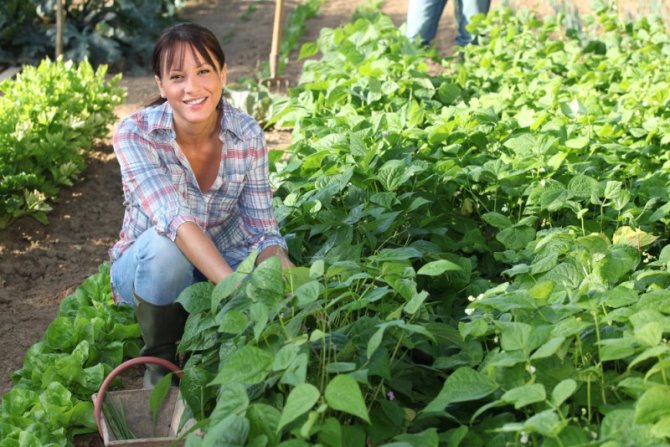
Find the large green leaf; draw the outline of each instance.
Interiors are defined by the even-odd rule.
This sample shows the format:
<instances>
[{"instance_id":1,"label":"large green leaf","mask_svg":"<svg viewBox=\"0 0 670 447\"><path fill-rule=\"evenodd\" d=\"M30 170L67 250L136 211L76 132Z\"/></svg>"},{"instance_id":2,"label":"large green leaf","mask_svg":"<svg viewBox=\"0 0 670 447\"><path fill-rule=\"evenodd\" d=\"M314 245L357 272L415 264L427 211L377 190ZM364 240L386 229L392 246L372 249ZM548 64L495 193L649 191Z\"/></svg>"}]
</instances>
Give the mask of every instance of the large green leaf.
<instances>
[{"instance_id":1,"label":"large green leaf","mask_svg":"<svg viewBox=\"0 0 670 447\"><path fill-rule=\"evenodd\" d=\"M501 400L513 404L515 409L519 409L531 404L544 401L546 398L546 392L544 386L541 384L535 383L537 384L529 384L514 388L506 392L502 395Z\"/></svg>"},{"instance_id":2,"label":"large green leaf","mask_svg":"<svg viewBox=\"0 0 670 447\"><path fill-rule=\"evenodd\" d=\"M345 375L337 375L327 385L324 394L326 401L331 408L356 416L370 423L370 418L359 385L351 376Z\"/></svg>"},{"instance_id":3,"label":"large green leaf","mask_svg":"<svg viewBox=\"0 0 670 447\"><path fill-rule=\"evenodd\" d=\"M309 411L316 403L320 397L320 393L318 389L309 383L303 383L292 389L287 398L286 403L283 409L278 423L277 430L281 430L281 429Z\"/></svg>"},{"instance_id":4,"label":"large green leaf","mask_svg":"<svg viewBox=\"0 0 670 447\"><path fill-rule=\"evenodd\" d=\"M670 387L666 386L656 386L646 391L638 400L635 405L634 421L638 424L654 424L658 422L662 419L670 415L670 408L667 404L670 398Z\"/></svg>"},{"instance_id":5,"label":"large green leaf","mask_svg":"<svg viewBox=\"0 0 670 447\"><path fill-rule=\"evenodd\" d=\"M452 403L476 400L486 397L498 389L498 384L485 375L471 368L463 367L458 369L448 377L437 397L430 402L422 411L423 413L434 412L442 412L448 405Z\"/></svg>"},{"instance_id":6,"label":"large green leaf","mask_svg":"<svg viewBox=\"0 0 670 447\"><path fill-rule=\"evenodd\" d=\"M233 382L238 382L244 384L255 384L265 380L272 367L273 357L271 353L253 346L245 345L233 354L227 362L222 367L212 382L212 384L225 384Z\"/></svg>"}]
</instances>

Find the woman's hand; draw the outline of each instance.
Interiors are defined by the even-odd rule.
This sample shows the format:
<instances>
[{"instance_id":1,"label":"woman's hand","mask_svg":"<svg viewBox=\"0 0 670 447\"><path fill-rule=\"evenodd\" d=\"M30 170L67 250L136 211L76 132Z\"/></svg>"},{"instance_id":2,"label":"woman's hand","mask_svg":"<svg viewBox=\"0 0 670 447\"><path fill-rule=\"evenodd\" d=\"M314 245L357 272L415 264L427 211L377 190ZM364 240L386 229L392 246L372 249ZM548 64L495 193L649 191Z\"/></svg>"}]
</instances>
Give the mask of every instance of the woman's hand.
<instances>
[{"instance_id":1,"label":"woman's hand","mask_svg":"<svg viewBox=\"0 0 670 447\"><path fill-rule=\"evenodd\" d=\"M273 256L279 257L282 268L285 269L291 268L295 266L291 261L283 248L279 246L271 246L264 249L258 256L256 260L256 265L258 265L269 258Z\"/></svg>"}]
</instances>

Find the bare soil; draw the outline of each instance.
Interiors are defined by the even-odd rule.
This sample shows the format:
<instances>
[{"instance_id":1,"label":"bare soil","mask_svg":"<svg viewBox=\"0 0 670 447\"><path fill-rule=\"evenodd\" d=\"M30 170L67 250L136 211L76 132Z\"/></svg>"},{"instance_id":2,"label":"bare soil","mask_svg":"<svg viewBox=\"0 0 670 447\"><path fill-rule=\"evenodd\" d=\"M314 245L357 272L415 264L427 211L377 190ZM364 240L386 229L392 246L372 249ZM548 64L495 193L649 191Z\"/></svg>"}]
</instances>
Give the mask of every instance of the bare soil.
<instances>
[{"instance_id":1,"label":"bare soil","mask_svg":"<svg viewBox=\"0 0 670 447\"><path fill-rule=\"evenodd\" d=\"M0 338L2 345L0 360L0 396L12 387L11 373L21 367L26 349L41 339L47 326L55 317L60 301L71 293L107 259L107 251L116 241L123 217L122 194L119 170L108 137L91 151L87 170L75 187L63 190L49 217L49 225L43 225L30 218L22 218L0 234ZM258 70L259 63L267 60L270 51L275 2L271 0L191 0L181 12L181 18L205 25L214 31L222 40L227 59L229 81L233 82ZM317 18L310 20L303 41L314 41L323 27L336 27L349 22L355 9L367 1L363 0L326 0ZM126 75L121 82L128 91L127 102L115 110L120 119L141 107L158 93L152 76L136 76ZM453 10L450 2L442 18L435 42L442 55L451 55L455 32ZM381 9L400 26L405 20L407 0L386 0ZM286 148L290 140L290 133L283 131L270 130L265 133L270 149ZM535 0L518 0L509 2L515 7L528 7L544 14L552 12L546 3ZM291 85L297 84L301 65L294 54L289 58L286 75ZM285 19L298 4L300 0L285 0ZM492 8L498 7L503 0L493 0Z\"/></svg>"}]
</instances>

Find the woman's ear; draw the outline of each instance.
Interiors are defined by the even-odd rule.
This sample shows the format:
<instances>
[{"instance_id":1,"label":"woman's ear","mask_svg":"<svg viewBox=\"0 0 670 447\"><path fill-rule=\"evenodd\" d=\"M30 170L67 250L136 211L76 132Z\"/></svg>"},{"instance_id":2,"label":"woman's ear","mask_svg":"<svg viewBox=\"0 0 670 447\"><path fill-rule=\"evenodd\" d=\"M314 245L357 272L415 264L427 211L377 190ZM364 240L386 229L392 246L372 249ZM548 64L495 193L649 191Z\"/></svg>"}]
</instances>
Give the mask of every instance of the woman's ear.
<instances>
[{"instance_id":1,"label":"woman's ear","mask_svg":"<svg viewBox=\"0 0 670 447\"><path fill-rule=\"evenodd\" d=\"M222 87L225 87L227 78L227 66L228 65L224 64L221 70L220 75L222 77L220 77L222 85Z\"/></svg>"},{"instance_id":2,"label":"woman's ear","mask_svg":"<svg viewBox=\"0 0 670 447\"><path fill-rule=\"evenodd\" d=\"M155 75L154 77L158 87L160 94L161 98L166 98L166 96L162 86L162 82L160 78L159 77Z\"/></svg>"}]
</instances>

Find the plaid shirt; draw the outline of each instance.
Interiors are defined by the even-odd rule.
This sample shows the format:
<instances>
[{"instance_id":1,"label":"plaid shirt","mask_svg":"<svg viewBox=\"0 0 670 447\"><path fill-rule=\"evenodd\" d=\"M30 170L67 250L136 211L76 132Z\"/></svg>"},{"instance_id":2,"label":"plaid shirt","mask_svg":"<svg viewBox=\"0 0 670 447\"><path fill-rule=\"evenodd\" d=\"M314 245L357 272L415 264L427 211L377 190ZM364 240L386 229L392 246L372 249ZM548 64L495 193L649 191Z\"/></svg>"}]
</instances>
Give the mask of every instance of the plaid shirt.
<instances>
[{"instance_id":1,"label":"plaid shirt","mask_svg":"<svg viewBox=\"0 0 670 447\"><path fill-rule=\"evenodd\" d=\"M261 250L276 244L286 249L286 244L279 232L272 205L272 192L269 181L266 143L262 130L254 119L231 106L222 98L223 109L220 136L223 146L218 176L207 192L202 193L187 159L176 143L171 106L167 103L143 109L122 120L114 134L113 143L122 174L125 212L119 241L110 250L111 262L115 260L145 231L151 226L174 242L178 227L185 222L194 222L205 231L229 263L237 264L253 250Z\"/></svg>"}]
</instances>

